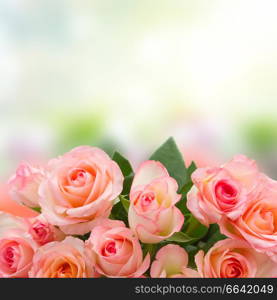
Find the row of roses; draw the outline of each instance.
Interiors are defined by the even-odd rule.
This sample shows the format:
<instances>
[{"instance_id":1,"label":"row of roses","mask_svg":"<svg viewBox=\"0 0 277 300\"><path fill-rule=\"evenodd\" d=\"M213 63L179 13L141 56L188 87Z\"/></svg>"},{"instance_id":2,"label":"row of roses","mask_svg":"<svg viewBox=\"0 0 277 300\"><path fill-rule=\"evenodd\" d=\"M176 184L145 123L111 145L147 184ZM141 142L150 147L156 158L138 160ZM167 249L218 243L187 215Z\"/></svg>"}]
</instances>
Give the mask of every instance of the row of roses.
<instances>
[{"instance_id":1,"label":"row of roses","mask_svg":"<svg viewBox=\"0 0 277 300\"><path fill-rule=\"evenodd\" d=\"M183 209L177 208L178 202L185 206L185 202L181 200L180 187L162 163L152 160L144 162L135 173L130 190L127 195L128 227L121 221L108 219L124 187L126 179L119 166L108 155L98 148L84 146L76 148L62 156L50 161L44 166L32 166L25 163L19 166L16 173L9 181L12 198L32 208L40 207L41 214L33 219L21 219L2 213L0 222L0 277L96 277L100 276L115 277L144 277L148 268L152 277L275 277L277 273L276 253L277 245L276 230L277 212L276 207L277 183L258 170L255 162L243 156L237 156L230 162L221 167L197 169L192 176L194 185L188 194L187 207L200 222L206 226L218 222L221 232L230 238L219 241L205 254L201 249L195 256L196 271L188 266L188 255L184 248L174 242L168 243L174 234L181 231L184 224ZM150 253L143 255L142 245L159 245L155 258L151 263ZM84 241L77 237L90 232L89 238Z\"/></svg>"}]
</instances>

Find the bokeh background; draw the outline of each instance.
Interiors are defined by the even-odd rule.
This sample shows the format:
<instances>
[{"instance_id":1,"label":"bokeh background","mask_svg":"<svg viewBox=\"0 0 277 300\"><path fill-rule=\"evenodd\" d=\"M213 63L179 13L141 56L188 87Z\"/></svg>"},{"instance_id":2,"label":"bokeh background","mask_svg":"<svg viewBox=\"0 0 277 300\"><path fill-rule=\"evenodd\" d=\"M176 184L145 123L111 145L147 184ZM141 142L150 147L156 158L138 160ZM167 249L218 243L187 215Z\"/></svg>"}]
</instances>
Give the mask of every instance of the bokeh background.
<instances>
[{"instance_id":1,"label":"bokeh background","mask_svg":"<svg viewBox=\"0 0 277 300\"><path fill-rule=\"evenodd\" d=\"M58 0L0 0L0 178L3 182L13 173L17 164L23 160L44 160L62 153L81 143L103 147L109 154L116 148L130 159L135 166L170 136L174 136L183 152L187 164L192 158L201 166L218 164L231 158L234 154L243 153L256 159L264 169L277 179L277 0Z\"/></svg>"}]
</instances>

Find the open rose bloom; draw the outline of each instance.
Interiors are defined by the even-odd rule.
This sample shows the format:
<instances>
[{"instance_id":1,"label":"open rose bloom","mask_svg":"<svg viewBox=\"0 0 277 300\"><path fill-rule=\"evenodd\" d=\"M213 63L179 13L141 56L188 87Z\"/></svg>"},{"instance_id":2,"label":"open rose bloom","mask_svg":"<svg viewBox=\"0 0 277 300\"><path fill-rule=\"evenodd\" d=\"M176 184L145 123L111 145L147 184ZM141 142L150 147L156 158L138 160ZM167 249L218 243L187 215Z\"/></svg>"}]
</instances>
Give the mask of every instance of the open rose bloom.
<instances>
[{"instance_id":1,"label":"open rose bloom","mask_svg":"<svg viewBox=\"0 0 277 300\"><path fill-rule=\"evenodd\" d=\"M259 252L266 253L269 257L277 262L277 186L277 182L268 179L264 189L254 198L250 202L243 214L235 220L230 220L223 218L220 223L222 233L232 238L246 241L255 249Z\"/></svg>"},{"instance_id":2,"label":"open rose bloom","mask_svg":"<svg viewBox=\"0 0 277 300\"><path fill-rule=\"evenodd\" d=\"M108 217L111 211L114 201L122 190L123 176L117 164L109 158L107 154L98 148L88 147L77 147L63 156L53 160L49 163L47 176L42 182L39 189L39 203L45 216L50 223L60 226L65 233L74 234L84 234L89 232L95 220L104 217Z\"/></svg>"},{"instance_id":3,"label":"open rose bloom","mask_svg":"<svg viewBox=\"0 0 277 300\"><path fill-rule=\"evenodd\" d=\"M277 277L277 265L265 255L257 252L249 246L246 242L237 240L226 239L216 243L208 252L205 256L202 250L194 257L197 265L198 271L201 277L218 278L238 278L271 277Z\"/></svg>"},{"instance_id":4,"label":"open rose bloom","mask_svg":"<svg viewBox=\"0 0 277 300\"><path fill-rule=\"evenodd\" d=\"M261 187L263 180L263 174L259 173L256 163L244 156L236 156L235 158L221 167L205 168L200 168L193 173L192 178L194 185L188 195L188 199L187 206L192 213L197 217L200 222L207 226L212 223L216 223L220 220L222 216L227 216L229 219L234 220L243 214L248 204L250 199L256 197Z\"/></svg>"},{"instance_id":5,"label":"open rose bloom","mask_svg":"<svg viewBox=\"0 0 277 300\"><path fill-rule=\"evenodd\" d=\"M192 164L186 167L183 157L173 139L169 139L147 160L142 163L135 172L129 161L117 152L111 157L99 148L87 146L78 147L41 165L37 165L27 162L21 163L7 182L0 185L0 278L6 278L167 278L220 278L277 277L277 182L260 171L256 162L242 155L238 155L220 167L214 165L197 168Z\"/></svg>"},{"instance_id":6,"label":"open rose bloom","mask_svg":"<svg viewBox=\"0 0 277 300\"><path fill-rule=\"evenodd\" d=\"M149 267L150 261L150 257L148 253L144 259L141 247L138 240L130 229L126 228L123 222L112 220L104 220L101 225L97 226L92 230L91 235L87 242L87 249L91 254L95 263L95 267L98 273L108 277L141 277Z\"/></svg>"}]
</instances>

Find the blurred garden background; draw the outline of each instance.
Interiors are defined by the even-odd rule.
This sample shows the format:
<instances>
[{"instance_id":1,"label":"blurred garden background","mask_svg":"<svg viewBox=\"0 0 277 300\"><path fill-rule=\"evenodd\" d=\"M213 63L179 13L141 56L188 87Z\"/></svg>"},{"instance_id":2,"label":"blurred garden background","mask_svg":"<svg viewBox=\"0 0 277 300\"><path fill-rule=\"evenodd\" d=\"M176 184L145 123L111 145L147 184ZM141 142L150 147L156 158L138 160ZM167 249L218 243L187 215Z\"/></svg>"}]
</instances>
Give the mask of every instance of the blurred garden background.
<instances>
[{"instance_id":1,"label":"blurred garden background","mask_svg":"<svg viewBox=\"0 0 277 300\"><path fill-rule=\"evenodd\" d=\"M216 165L229 159L235 154L242 153L258 160L259 164L277 180L277 0L57 0L0 0L0 180L5 181L14 171L17 164L23 160L44 160L65 152L75 146L83 144L101 146L110 154L115 148L131 160L135 167L170 136L174 136L183 152L186 161L195 160L199 166Z\"/></svg>"}]
</instances>

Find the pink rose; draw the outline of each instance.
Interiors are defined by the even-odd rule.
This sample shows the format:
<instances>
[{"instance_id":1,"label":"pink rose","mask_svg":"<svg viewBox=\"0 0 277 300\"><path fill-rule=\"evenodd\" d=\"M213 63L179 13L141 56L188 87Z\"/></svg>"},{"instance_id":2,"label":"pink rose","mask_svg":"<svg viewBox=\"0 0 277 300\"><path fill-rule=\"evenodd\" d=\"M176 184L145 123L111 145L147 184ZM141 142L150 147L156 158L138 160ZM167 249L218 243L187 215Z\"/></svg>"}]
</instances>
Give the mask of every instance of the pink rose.
<instances>
[{"instance_id":1,"label":"pink rose","mask_svg":"<svg viewBox=\"0 0 277 300\"><path fill-rule=\"evenodd\" d=\"M177 194L178 186L175 180L171 177L169 175L165 167L160 163L156 161L146 161L141 165L136 174L133 181L130 194L130 204L128 218L130 227L137 235L140 240L144 243L157 243L168 238L174 233L180 231L181 228L184 222L184 217L180 210L174 205L180 200L181 195Z\"/></svg>"},{"instance_id":2,"label":"pink rose","mask_svg":"<svg viewBox=\"0 0 277 300\"><path fill-rule=\"evenodd\" d=\"M64 239L65 235L57 228L49 223L48 222L42 214L38 216L39 217L26 219L24 220L27 227L26 230L31 236L34 241L39 245L41 246L47 243L54 241L58 241Z\"/></svg>"},{"instance_id":3,"label":"pink rose","mask_svg":"<svg viewBox=\"0 0 277 300\"><path fill-rule=\"evenodd\" d=\"M194 185L188 195L187 207L201 223L207 226L212 223L217 223L223 215L228 217L230 219L234 220L241 216L246 208L248 201L257 194L261 185L260 182L264 175L258 171L257 167L255 162L242 155L234 157L232 160L221 167L207 168L201 168L196 170L192 175L192 180Z\"/></svg>"},{"instance_id":4,"label":"pink rose","mask_svg":"<svg viewBox=\"0 0 277 300\"><path fill-rule=\"evenodd\" d=\"M37 245L23 229L21 221L17 218L11 215L3 213L0 213L0 277L11 278L28 277L28 272L32 265L32 261L34 253L37 247Z\"/></svg>"},{"instance_id":5,"label":"pink rose","mask_svg":"<svg viewBox=\"0 0 277 300\"><path fill-rule=\"evenodd\" d=\"M199 274L194 270L187 267L188 261L188 255L186 251L181 247L177 245L172 244L168 244L159 250L156 255L155 261L151 264L150 274L152 278L175 278L179 277L186 278L195 277L199 277Z\"/></svg>"},{"instance_id":6,"label":"pink rose","mask_svg":"<svg viewBox=\"0 0 277 300\"><path fill-rule=\"evenodd\" d=\"M233 221L223 218L219 223L220 228L222 233L232 238L244 240L248 242L253 248L260 252L265 253L277 262L277 189L277 182L268 178L266 183L264 181L264 189L255 197L249 202L247 207L243 214L238 219Z\"/></svg>"},{"instance_id":7,"label":"pink rose","mask_svg":"<svg viewBox=\"0 0 277 300\"><path fill-rule=\"evenodd\" d=\"M108 220L103 221L101 225L94 227L89 238L86 242L86 246L92 257L94 257L96 265L96 270L98 273L108 277L141 277L149 267L150 261L150 256L148 253L144 260L142 250L139 242L131 230L125 226L124 222L113 220Z\"/></svg>"},{"instance_id":8,"label":"pink rose","mask_svg":"<svg viewBox=\"0 0 277 300\"><path fill-rule=\"evenodd\" d=\"M57 159L50 161L48 168L49 170L47 178L41 184L39 191L40 197L39 202L42 208L42 213L52 225L58 225L67 234L84 234L89 232L95 220L99 218L108 217L112 208L115 199L122 192L123 176L120 169L116 163L110 159L106 153L97 148L86 146L76 148Z\"/></svg>"},{"instance_id":9,"label":"pink rose","mask_svg":"<svg viewBox=\"0 0 277 300\"><path fill-rule=\"evenodd\" d=\"M68 237L61 242L51 242L39 248L35 254L33 260L33 266L29 273L29 278L84 278L97 277L94 268L93 261L89 259L86 253L83 241L77 238Z\"/></svg>"},{"instance_id":10,"label":"pink rose","mask_svg":"<svg viewBox=\"0 0 277 300\"><path fill-rule=\"evenodd\" d=\"M204 255L203 250L199 251L195 257L195 261L200 275L205 278L243 278L266 277L277 277L277 264L272 261L266 256L257 252L249 246L246 242L237 240L226 239L218 242Z\"/></svg>"},{"instance_id":11,"label":"pink rose","mask_svg":"<svg viewBox=\"0 0 277 300\"><path fill-rule=\"evenodd\" d=\"M15 173L10 179L8 183L10 190L10 195L12 199L21 204L31 207L39 207L38 201L39 195L38 197L38 192L39 186L41 182L45 175L45 172L42 167L33 166L25 162L20 164Z\"/></svg>"}]
</instances>

